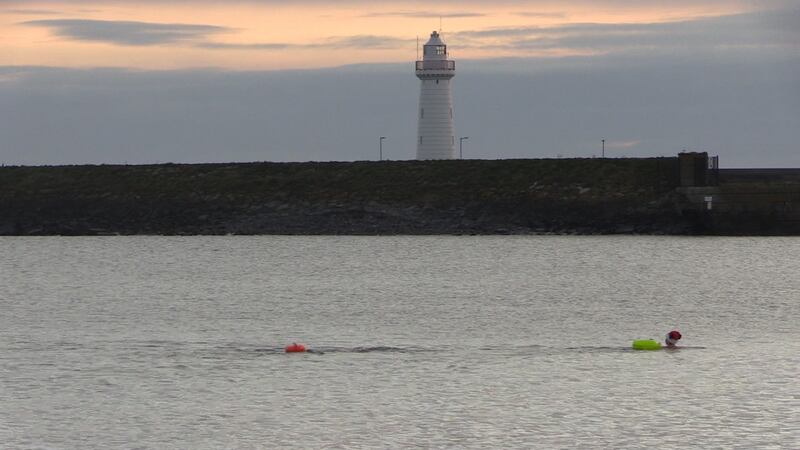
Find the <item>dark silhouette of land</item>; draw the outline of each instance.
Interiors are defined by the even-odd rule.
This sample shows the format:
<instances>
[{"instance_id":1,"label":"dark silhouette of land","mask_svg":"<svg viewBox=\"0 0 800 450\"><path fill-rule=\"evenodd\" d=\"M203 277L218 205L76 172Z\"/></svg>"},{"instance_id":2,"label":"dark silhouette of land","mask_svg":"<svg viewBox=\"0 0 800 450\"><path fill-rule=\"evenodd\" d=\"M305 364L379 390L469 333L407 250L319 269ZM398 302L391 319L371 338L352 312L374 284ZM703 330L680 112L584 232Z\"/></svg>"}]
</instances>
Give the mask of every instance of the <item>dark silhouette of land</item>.
<instances>
[{"instance_id":1,"label":"dark silhouette of land","mask_svg":"<svg viewBox=\"0 0 800 450\"><path fill-rule=\"evenodd\" d=\"M476 160L351 162L45 166L0 167L0 235L227 234L627 234L731 234L800 235L800 172L789 170L778 176L770 172L718 171L712 186L685 181L678 157L667 158ZM706 200L712 196L711 210Z\"/></svg>"}]
</instances>

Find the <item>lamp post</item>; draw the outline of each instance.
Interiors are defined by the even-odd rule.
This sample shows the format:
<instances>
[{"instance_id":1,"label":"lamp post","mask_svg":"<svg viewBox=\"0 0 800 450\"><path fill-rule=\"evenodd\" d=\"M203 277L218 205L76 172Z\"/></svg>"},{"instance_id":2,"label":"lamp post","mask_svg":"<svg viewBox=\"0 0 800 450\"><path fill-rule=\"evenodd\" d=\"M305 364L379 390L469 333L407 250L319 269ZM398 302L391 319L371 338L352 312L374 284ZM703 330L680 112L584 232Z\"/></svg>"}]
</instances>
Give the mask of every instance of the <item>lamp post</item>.
<instances>
[{"instance_id":1,"label":"lamp post","mask_svg":"<svg viewBox=\"0 0 800 450\"><path fill-rule=\"evenodd\" d=\"M463 159L463 141L470 138L467 136L463 137L460 137L459 140L459 151L460 159Z\"/></svg>"},{"instance_id":2,"label":"lamp post","mask_svg":"<svg viewBox=\"0 0 800 450\"><path fill-rule=\"evenodd\" d=\"M385 141L386 137L382 136L380 136L379 141L379 160L382 161L382 145L384 139Z\"/></svg>"},{"instance_id":3,"label":"lamp post","mask_svg":"<svg viewBox=\"0 0 800 450\"><path fill-rule=\"evenodd\" d=\"M605 139L602 139L602 158L606 157L605 156L605 151L604 153L605 145Z\"/></svg>"}]
</instances>

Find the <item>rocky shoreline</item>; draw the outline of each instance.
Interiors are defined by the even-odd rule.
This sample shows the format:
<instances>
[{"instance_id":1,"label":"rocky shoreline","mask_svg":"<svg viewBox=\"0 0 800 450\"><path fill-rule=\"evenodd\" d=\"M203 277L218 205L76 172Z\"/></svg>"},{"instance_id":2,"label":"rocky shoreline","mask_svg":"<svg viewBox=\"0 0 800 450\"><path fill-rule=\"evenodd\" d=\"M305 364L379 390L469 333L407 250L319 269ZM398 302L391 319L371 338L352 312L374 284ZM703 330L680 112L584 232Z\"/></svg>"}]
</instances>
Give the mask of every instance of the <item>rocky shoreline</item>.
<instances>
[{"instance_id":1,"label":"rocky shoreline","mask_svg":"<svg viewBox=\"0 0 800 450\"><path fill-rule=\"evenodd\" d=\"M385 205L370 203L360 205L269 203L242 209L204 203L189 205L154 206L144 211L117 205L98 205L82 214L30 214L21 219L0 221L0 235L255 235L270 234L293 235L403 235L466 234L481 235L506 234L692 234L692 224L678 216L672 216L654 208L637 210L620 208L605 208L601 211L592 211L592 207L573 205L566 207L579 209L587 214L599 213L590 221L580 214L569 212L558 213L552 210L538 214L532 209L522 211L512 207L505 210L484 204L476 204L441 208Z\"/></svg>"},{"instance_id":2,"label":"rocky shoreline","mask_svg":"<svg viewBox=\"0 0 800 450\"><path fill-rule=\"evenodd\" d=\"M708 219L678 191L677 157L632 159L403 161L339 163L168 164L145 166L0 167L0 235L238 235L285 234L291 235L570 234L632 234L677 235L708 234Z\"/></svg>"}]
</instances>

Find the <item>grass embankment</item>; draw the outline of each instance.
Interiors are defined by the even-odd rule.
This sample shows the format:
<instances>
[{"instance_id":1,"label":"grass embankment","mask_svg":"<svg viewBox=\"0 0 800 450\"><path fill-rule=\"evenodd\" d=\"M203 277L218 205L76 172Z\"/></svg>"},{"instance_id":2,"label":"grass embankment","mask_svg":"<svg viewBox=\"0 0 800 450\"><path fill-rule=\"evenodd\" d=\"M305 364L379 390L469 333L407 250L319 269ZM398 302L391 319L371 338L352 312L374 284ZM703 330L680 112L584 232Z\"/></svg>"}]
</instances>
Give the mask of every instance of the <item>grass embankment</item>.
<instances>
[{"instance_id":1,"label":"grass embankment","mask_svg":"<svg viewBox=\"0 0 800 450\"><path fill-rule=\"evenodd\" d=\"M24 167L0 167L0 234L86 234L109 233L136 234L259 233L458 233L527 232L658 232L665 227L683 226L670 205L677 180L677 158L628 159L472 160L296 163L187 164Z\"/></svg>"}]
</instances>

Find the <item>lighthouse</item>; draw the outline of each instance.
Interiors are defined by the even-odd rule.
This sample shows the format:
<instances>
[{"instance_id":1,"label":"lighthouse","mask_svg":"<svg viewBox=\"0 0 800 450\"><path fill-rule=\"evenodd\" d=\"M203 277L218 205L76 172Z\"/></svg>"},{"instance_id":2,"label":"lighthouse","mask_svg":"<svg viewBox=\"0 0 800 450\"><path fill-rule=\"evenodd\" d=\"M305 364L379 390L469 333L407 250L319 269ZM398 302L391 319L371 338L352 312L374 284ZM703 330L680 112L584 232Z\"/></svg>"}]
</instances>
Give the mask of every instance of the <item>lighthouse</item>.
<instances>
[{"instance_id":1,"label":"lighthouse","mask_svg":"<svg viewBox=\"0 0 800 450\"><path fill-rule=\"evenodd\" d=\"M456 157L452 98L450 82L455 75L455 62L448 59L447 49L438 32L433 31L428 42L423 47L423 59L416 62L416 75L421 81L418 119L417 160L439 159L452 159Z\"/></svg>"}]
</instances>

